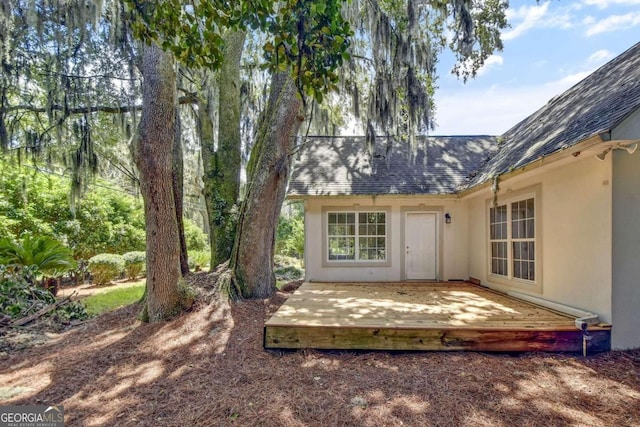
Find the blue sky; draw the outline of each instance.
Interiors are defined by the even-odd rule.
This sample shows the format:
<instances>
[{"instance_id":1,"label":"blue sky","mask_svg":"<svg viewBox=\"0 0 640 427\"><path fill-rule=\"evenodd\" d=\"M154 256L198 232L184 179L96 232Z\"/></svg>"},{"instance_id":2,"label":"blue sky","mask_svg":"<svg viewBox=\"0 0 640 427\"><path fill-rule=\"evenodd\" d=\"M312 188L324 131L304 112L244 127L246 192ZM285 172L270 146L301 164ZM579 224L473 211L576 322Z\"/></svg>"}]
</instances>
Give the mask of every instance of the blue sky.
<instances>
[{"instance_id":1,"label":"blue sky","mask_svg":"<svg viewBox=\"0 0 640 427\"><path fill-rule=\"evenodd\" d=\"M450 74L454 59L449 55L443 56L438 67L439 78L436 96L436 128L432 135L457 135L482 134L499 135L542 106L551 98L569 88L603 64L640 41L640 0L580 0L526 1L511 1L508 16L511 27L503 33L504 49L491 56L476 78L465 83Z\"/></svg>"}]
</instances>

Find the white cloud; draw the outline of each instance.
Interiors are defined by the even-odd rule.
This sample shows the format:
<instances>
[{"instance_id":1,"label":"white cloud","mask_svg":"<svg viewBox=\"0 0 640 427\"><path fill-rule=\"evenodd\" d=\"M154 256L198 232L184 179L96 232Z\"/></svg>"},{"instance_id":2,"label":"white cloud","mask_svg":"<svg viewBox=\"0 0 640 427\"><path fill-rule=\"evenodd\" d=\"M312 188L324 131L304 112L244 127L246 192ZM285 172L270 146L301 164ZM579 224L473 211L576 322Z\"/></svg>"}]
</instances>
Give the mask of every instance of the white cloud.
<instances>
[{"instance_id":1,"label":"white cloud","mask_svg":"<svg viewBox=\"0 0 640 427\"><path fill-rule=\"evenodd\" d=\"M547 83L548 86L569 88L570 87L582 80L590 74L591 74L593 70L585 71L570 74L558 80L551 82Z\"/></svg>"},{"instance_id":2,"label":"white cloud","mask_svg":"<svg viewBox=\"0 0 640 427\"><path fill-rule=\"evenodd\" d=\"M518 24L511 30L504 32L502 36L503 40L509 40L514 39L522 35L529 30L540 25L542 19L547 13L549 6L549 2L542 3L544 4L533 6L522 6L515 10L508 9L506 13L509 22L522 20L522 22Z\"/></svg>"},{"instance_id":3,"label":"white cloud","mask_svg":"<svg viewBox=\"0 0 640 427\"><path fill-rule=\"evenodd\" d=\"M587 61L591 64L601 64L610 59L614 57L613 53L605 49L603 49L595 52L591 55L589 57Z\"/></svg>"},{"instance_id":4,"label":"white cloud","mask_svg":"<svg viewBox=\"0 0 640 427\"><path fill-rule=\"evenodd\" d=\"M478 135L482 134L495 135L500 135L546 103L548 99L557 93L542 86L517 87L495 86L487 89L476 90L464 89L449 92L437 93L436 98L436 119L438 126L432 134L437 135Z\"/></svg>"},{"instance_id":5,"label":"white cloud","mask_svg":"<svg viewBox=\"0 0 640 427\"><path fill-rule=\"evenodd\" d=\"M583 71L570 73L561 78L533 85L510 86L496 85L487 89L478 89L474 90L467 87L462 89L437 93L436 98L436 119L438 126L432 134L437 135L477 135L481 134L500 135L519 122L543 106L554 97L562 93L592 73L598 65L595 60L604 61L605 51L597 51L586 60L582 67Z\"/></svg>"},{"instance_id":6,"label":"white cloud","mask_svg":"<svg viewBox=\"0 0 640 427\"><path fill-rule=\"evenodd\" d=\"M502 56L498 55L490 55L485 61L483 66L477 71L477 75L479 76L485 74L491 69L497 66L499 66L503 65L504 61Z\"/></svg>"},{"instance_id":7,"label":"white cloud","mask_svg":"<svg viewBox=\"0 0 640 427\"><path fill-rule=\"evenodd\" d=\"M636 5L640 4L640 0L583 0L583 4L590 6L595 6L601 9L604 9L612 5Z\"/></svg>"},{"instance_id":8,"label":"white cloud","mask_svg":"<svg viewBox=\"0 0 640 427\"><path fill-rule=\"evenodd\" d=\"M514 25L512 29L503 33L502 40L511 40L521 36L530 30L536 28L559 28L566 29L574 26L574 20L573 12L581 8L581 4L574 4L550 10L550 2L547 1L541 4L533 6L522 6L517 9L507 9L507 20Z\"/></svg>"},{"instance_id":9,"label":"white cloud","mask_svg":"<svg viewBox=\"0 0 640 427\"><path fill-rule=\"evenodd\" d=\"M602 33L616 31L622 29L628 29L632 27L640 25L640 12L630 12L623 15L611 15L593 24L586 32L587 37Z\"/></svg>"},{"instance_id":10,"label":"white cloud","mask_svg":"<svg viewBox=\"0 0 640 427\"><path fill-rule=\"evenodd\" d=\"M485 61L482 67L476 70L476 76L480 76L485 74L491 69L497 66L501 66L504 62L503 57L499 55L490 55ZM472 60L467 60L462 64L461 69L462 72L470 74L472 65Z\"/></svg>"}]
</instances>

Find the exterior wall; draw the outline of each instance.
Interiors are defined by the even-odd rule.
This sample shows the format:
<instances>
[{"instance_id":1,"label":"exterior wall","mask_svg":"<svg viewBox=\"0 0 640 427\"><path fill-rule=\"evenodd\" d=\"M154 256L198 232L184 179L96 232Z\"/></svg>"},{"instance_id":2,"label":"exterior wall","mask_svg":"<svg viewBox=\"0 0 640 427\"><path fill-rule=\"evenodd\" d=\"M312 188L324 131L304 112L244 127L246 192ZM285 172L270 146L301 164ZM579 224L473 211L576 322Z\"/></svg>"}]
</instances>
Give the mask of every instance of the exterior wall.
<instances>
[{"instance_id":1,"label":"exterior wall","mask_svg":"<svg viewBox=\"0 0 640 427\"><path fill-rule=\"evenodd\" d=\"M338 282L353 281L397 281L404 280L404 217L406 211L437 212L438 244L438 280L464 279L468 278L467 263L467 227L468 223L466 203L455 199L431 198L424 196L403 197L385 196L358 196L360 197L310 198L305 201L305 259L306 281L334 281ZM323 211L327 208L362 210L379 209L389 211L387 238L388 261L380 266L369 264L362 266L328 266L326 262L325 228L323 222ZM449 213L453 219L451 224L444 224L444 213Z\"/></svg>"},{"instance_id":2,"label":"exterior wall","mask_svg":"<svg viewBox=\"0 0 640 427\"><path fill-rule=\"evenodd\" d=\"M612 308L613 312L612 347L616 349L640 348L640 226L638 222L640 218L640 149L631 155L622 150L616 150L612 151L613 163L613 282ZM638 111L619 126L612 134L613 139L640 139L640 111Z\"/></svg>"},{"instance_id":3,"label":"exterior wall","mask_svg":"<svg viewBox=\"0 0 640 427\"><path fill-rule=\"evenodd\" d=\"M603 321L612 322L611 295L611 222L611 155L604 162L596 160L590 152L577 158L572 158L530 171L501 182L498 197L508 198L509 194L537 185L536 202L541 211L535 223L538 230L536 243L542 274L538 289L534 286L529 287L499 285L489 277L488 252L488 208L493 195L488 189L474 195L468 200L469 212L469 275L481 280L484 285L503 291L515 291L529 294L540 298L598 314Z\"/></svg>"}]
</instances>

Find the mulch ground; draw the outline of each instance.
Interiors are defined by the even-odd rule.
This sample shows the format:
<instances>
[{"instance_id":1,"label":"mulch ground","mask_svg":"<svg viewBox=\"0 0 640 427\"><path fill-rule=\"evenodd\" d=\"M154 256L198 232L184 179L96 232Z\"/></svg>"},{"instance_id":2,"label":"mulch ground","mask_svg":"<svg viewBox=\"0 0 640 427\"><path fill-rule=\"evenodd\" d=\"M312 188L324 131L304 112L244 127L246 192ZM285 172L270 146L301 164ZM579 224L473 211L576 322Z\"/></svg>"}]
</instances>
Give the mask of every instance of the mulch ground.
<instances>
[{"instance_id":1,"label":"mulch ground","mask_svg":"<svg viewBox=\"0 0 640 427\"><path fill-rule=\"evenodd\" d=\"M584 358L577 355L527 353L515 355L449 352L392 353L386 352L329 352L313 351L275 352L262 349L262 330L264 322L289 295L281 292L268 300L205 305L170 322L146 325L135 320L140 307L132 306L108 313L56 336L36 347L6 352L0 357L0 404L64 404L66 426L440 426L640 426L640 351L614 352Z\"/></svg>"}]
</instances>

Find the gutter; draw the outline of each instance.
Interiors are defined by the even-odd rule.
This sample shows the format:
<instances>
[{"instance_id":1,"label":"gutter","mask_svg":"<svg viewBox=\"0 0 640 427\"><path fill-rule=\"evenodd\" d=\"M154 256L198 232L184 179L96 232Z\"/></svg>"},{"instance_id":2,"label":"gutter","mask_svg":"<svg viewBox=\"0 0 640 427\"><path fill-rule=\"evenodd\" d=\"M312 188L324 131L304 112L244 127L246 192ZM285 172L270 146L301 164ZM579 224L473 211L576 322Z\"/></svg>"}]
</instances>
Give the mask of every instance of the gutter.
<instances>
[{"instance_id":1,"label":"gutter","mask_svg":"<svg viewBox=\"0 0 640 427\"><path fill-rule=\"evenodd\" d=\"M554 302L519 292L515 291L508 291L507 295L548 308L577 317L575 320L575 324L576 328L586 333L589 325L594 325L600 323L599 317L597 314L585 311L577 308Z\"/></svg>"},{"instance_id":2,"label":"gutter","mask_svg":"<svg viewBox=\"0 0 640 427\"><path fill-rule=\"evenodd\" d=\"M501 181L509 179L524 173L570 157L578 157L586 151L590 151L595 148L599 148L603 146L598 144L613 142L607 140L607 133L601 133L588 138L579 143L555 152L547 156L543 156L527 164L516 169L499 175ZM492 186L491 180L489 180L457 193L460 199L465 198L481 190L488 188Z\"/></svg>"}]
</instances>

